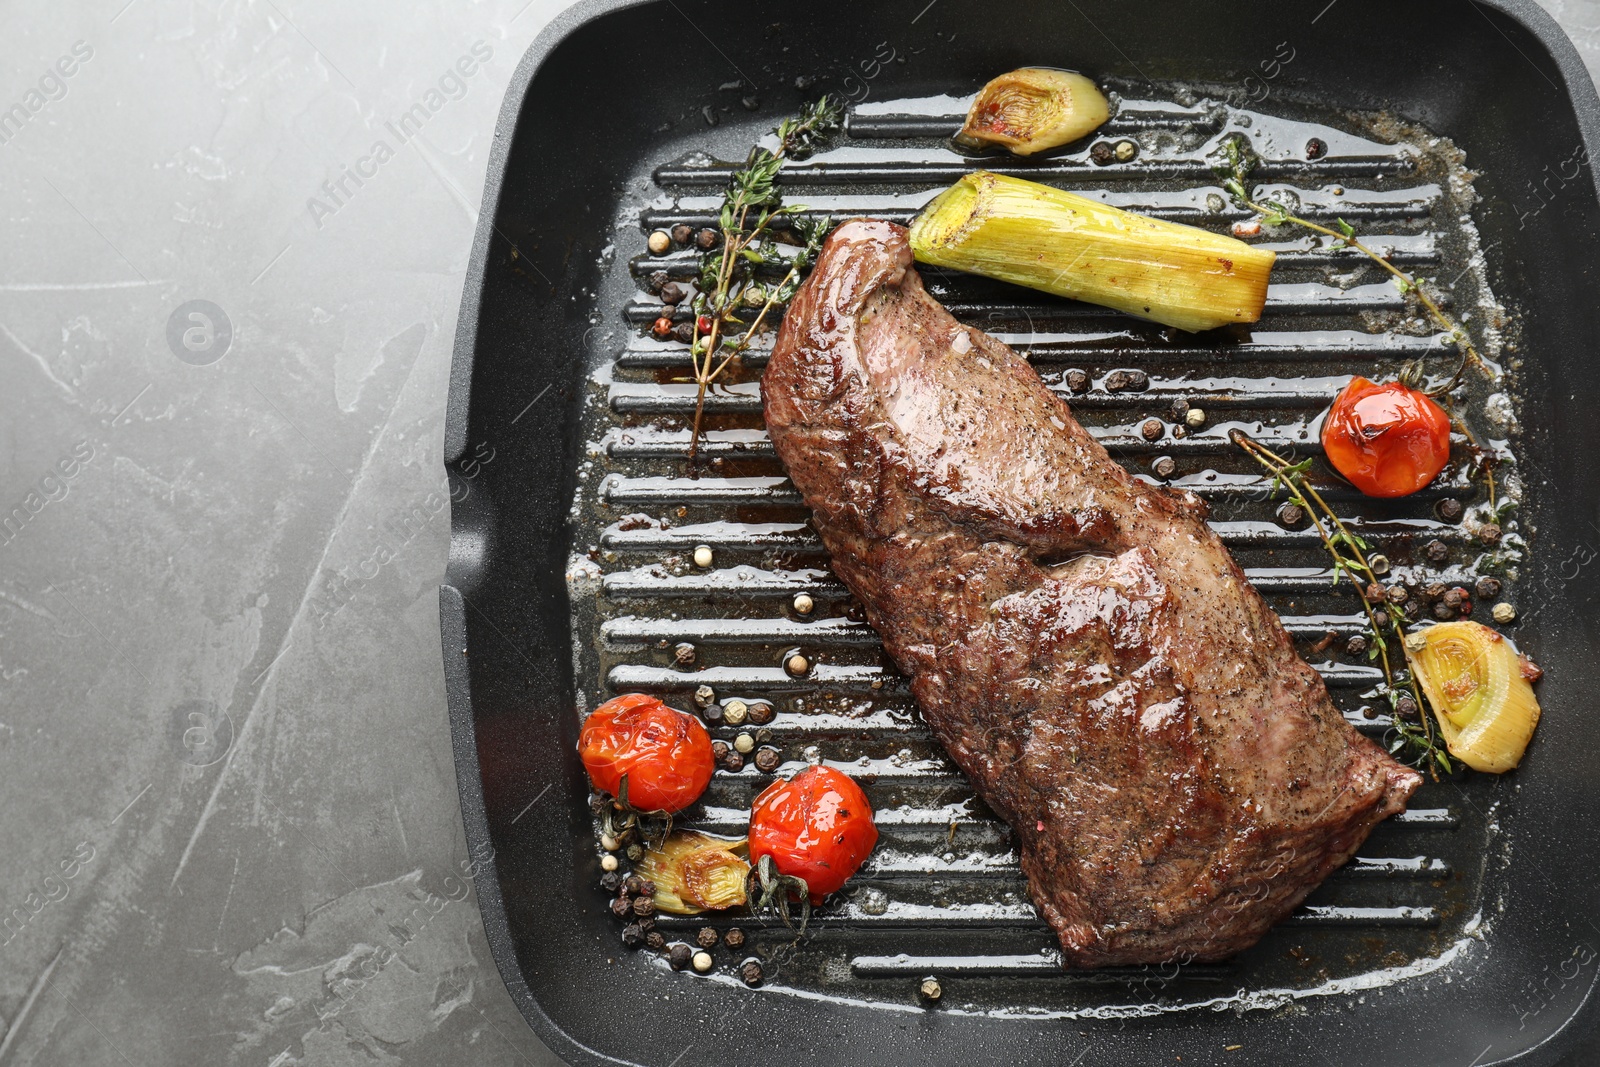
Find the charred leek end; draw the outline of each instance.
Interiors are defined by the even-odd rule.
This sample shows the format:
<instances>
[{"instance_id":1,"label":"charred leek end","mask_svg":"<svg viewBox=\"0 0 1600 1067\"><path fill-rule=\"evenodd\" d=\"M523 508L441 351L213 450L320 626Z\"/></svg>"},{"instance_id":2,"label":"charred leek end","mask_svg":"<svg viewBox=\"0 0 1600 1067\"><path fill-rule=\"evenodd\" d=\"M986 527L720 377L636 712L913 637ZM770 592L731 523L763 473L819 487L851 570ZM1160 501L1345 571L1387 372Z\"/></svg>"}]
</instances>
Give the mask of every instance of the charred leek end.
<instances>
[{"instance_id":1,"label":"charred leek end","mask_svg":"<svg viewBox=\"0 0 1600 1067\"><path fill-rule=\"evenodd\" d=\"M1435 712L1450 753L1477 771L1500 773L1518 766L1541 715L1530 681L1538 677L1538 669L1519 655L1511 643L1497 632L1477 623L1464 621L1439 624L1407 635L1407 657Z\"/></svg>"},{"instance_id":2,"label":"charred leek end","mask_svg":"<svg viewBox=\"0 0 1600 1067\"><path fill-rule=\"evenodd\" d=\"M1258 320L1262 311L1275 254L1234 239L1192 227L1147 218L1037 183L981 171L966 176L938 197L914 220L909 233L912 250L920 262L963 270L1108 307L1190 332Z\"/></svg>"},{"instance_id":3,"label":"charred leek end","mask_svg":"<svg viewBox=\"0 0 1600 1067\"><path fill-rule=\"evenodd\" d=\"M673 914L688 915L742 905L747 898L746 883L751 867L743 855L748 848L745 839L729 840L694 831L680 831L669 836L661 846L648 850L635 869L638 877L655 884L654 900L657 910Z\"/></svg>"},{"instance_id":4,"label":"charred leek end","mask_svg":"<svg viewBox=\"0 0 1600 1067\"><path fill-rule=\"evenodd\" d=\"M987 82L974 101L956 141L969 146L997 144L1022 157L1075 141L1096 129L1106 121L1110 112L1107 100L1091 80L1081 74L1044 68L1021 68Z\"/></svg>"}]
</instances>

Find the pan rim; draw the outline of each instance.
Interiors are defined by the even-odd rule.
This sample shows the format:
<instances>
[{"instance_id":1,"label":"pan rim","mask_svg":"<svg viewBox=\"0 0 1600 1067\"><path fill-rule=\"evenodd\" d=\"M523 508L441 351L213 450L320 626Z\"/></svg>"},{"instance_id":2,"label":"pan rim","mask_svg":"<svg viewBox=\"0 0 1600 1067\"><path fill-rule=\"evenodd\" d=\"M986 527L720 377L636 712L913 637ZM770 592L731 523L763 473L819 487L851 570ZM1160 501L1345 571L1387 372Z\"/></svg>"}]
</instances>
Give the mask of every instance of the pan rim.
<instances>
[{"instance_id":1,"label":"pan rim","mask_svg":"<svg viewBox=\"0 0 1600 1067\"><path fill-rule=\"evenodd\" d=\"M459 306L446 401L443 461L448 472L467 452L474 365L484 284L516 126L528 101L529 90L547 60L579 30L601 17L662 2L658 0L579 0L556 15L531 42L509 80L487 159L485 185ZM471 578L457 566L459 539L478 535L458 521L457 509L452 505L451 562L440 588L440 623L448 718L468 854L493 854L488 817L484 802L469 672L460 651L468 646L463 587L470 587ZM473 879L491 954L514 1002L536 1036L565 1063L646 1067L638 1061L613 1057L582 1043L554 1020L522 980L495 862L492 858L478 865L483 877ZM1504 16L1537 41L1554 63L1590 159L1600 150L1600 93L1575 46L1550 13L1532 0L1466 0L1488 20L1491 12ZM1545 1061L1558 1039L1565 1045L1600 1024L1600 1019L1583 1020L1600 980L1599 974L1570 1016L1539 1043L1481 1066ZM1600 168L1590 168L1596 198L1600 201Z\"/></svg>"}]
</instances>

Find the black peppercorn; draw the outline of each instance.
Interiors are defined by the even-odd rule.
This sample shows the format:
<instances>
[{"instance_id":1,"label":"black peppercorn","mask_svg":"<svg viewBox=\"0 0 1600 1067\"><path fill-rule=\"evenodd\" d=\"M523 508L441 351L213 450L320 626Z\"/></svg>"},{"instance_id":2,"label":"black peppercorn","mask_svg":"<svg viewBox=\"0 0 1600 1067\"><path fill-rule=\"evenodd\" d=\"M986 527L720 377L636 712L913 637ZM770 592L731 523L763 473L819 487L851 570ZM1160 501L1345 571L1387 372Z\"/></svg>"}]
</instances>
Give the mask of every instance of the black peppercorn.
<instances>
[{"instance_id":1,"label":"black peppercorn","mask_svg":"<svg viewBox=\"0 0 1600 1067\"><path fill-rule=\"evenodd\" d=\"M1109 373L1104 380L1104 386L1108 392L1139 391L1147 389L1149 384L1149 377L1144 371L1133 369L1118 369Z\"/></svg>"},{"instance_id":2,"label":"black peppercorn","mask_svg":"<svg viewBox=\"0 0 1600 1067\"><path fill-rule=\"evenodd\" d=\"M666 271L658 270L650 274L647 281L647 288L652 293L659 293L663 287L669 283L670 278Z\"/></svg>"},{"instance_id":3,"label":"black peppercorn","mask_svg":"<svg viewBox=\"0 0 1600 1067\"><path fill-rule=\"evenodd\" d=\"M698 247L704 250L708 250L716 246L719 240L719 236L716 230L705 228L696 233L695 242Z\"/></svg>"},{"instance_id":4,"label":"black peppercorn","mask_svg":"<svg viewBox=\"0 0 1600 1067\"><path fill-rule=\"evenodd\" d=\"M620 887L622 883L622 877L617 871L610 871L602 875L600 879L600 884L603 889L610 893L615 893Z\"/></svg>"},{"instance_id":5,"label":"black peppercorn","mask_svg":"<svg viewBox=\"0 0 1600 1067\"><path fill-rule=\"evenodd\" d=\"M1368 602L1373 603L1379 603L1384 601L1387 595L1383 586L1375 582L1369 584L1364 591L1364 595Z\"/></svg>"},{"instance_id":6,"label":"black peppercorn","mask_svg":"<svg viewBox=\"0 0 1600 1067\"><path fill-rule=\"evenodd\" d=\"M1072 393L1083 393L1089 388L1090 380L1088 374L1083 370L1074 368L1067 371L1065 377L1066 384Z\"/></svg>"},{"instance_id":7,"label":"black peppercorn","mask_svg":"<svg viewBox=\"0 0 1600 1067\"><path fill-rule=\"evenodd\" d=\"M1152 465L1152 471L1158 478L1169 479L1175 474L1176 464L1172 457L1163 456L1156 459Z\"/></svg>"},{"instance_id":8,"label":"black peppercorn","mask_svg":"<svg viewBox=\"0 0 1600 1067\"><path fill-rule=\"evenodd\" d=\"M723 936L724 943L731 949L737 949L743 946L745 942L745 933L740 929L736 927L728 930Z\"/></svg>"},{"instance_id":9,"label":"black peppercorn","mask_svg":"<svg viewBox=\"0 0 1600 1067\"><path fill-rule=\"evenodd\" d=\"M721 767L730 772L737 772L743 769L744 763L744 756L735 750L731 748L719 760Z\"/></svg>"},{"instance_id":10,"label":"black peppercorn","mask_svg":"<svg viewBox=\"0 0 1600 1067\"><path fill-rule=\"evenodd\" d=\"M1389 587L1386 592L1386 596L1389 602L1397 605L1402 604L1408 599L1408 593L1404 586L1398 583Z\"/></svg>"},{"instance_id":11,"label":"black peppercorn","mask_svg":"<svg viewBox=\"0 0 1600 1067\"><path fill-rule=\"evenodd\" d=\"M1451 621L1457 618L1458 614L1458 610L1445 603L1441 602L1435 604L1433 608L1433 614L1436 619L1440 621Z\"/></svg>"},{"instance_id":12,"label":"black peppercorn","mask_svg":"<svg viewBox=\"0 0 1600 1067\"><path fill-rule=\"evenodd\" d=\"M1461 519L1464 509L1462 504L1458 499L1446 497L1440 500L1436 506L1436 513L1442 521L1453 523Z\"/></svg>"},{"instance_id":13,"label":"black peppercorn","mask_svg":"<svg viewBox=\"0 0 1600 1067\"><path fill-rule=\"evenodd\" d=\"M641 878L635 875L630 875L625 879L624 886L624 892L629 896L638 895L643 892L643 883Z\"/></svg>"},{"instance_id":14,"label":"black peppercorn","mask_svg":"<svg viewBox=\"0 0 1600 1067\"><path fill-rule=\"evenodd\" d=\"M654 895L656 891L656 885L652 880L644 879L641 882L641 887L640 892L646 895Z\"/></svg>"},{"instance_id":15,"label":"black peppercorn","mask_svg":"<svg viewBox=\"0 0 1600 1067\"><path fill-rule=\"evenodd\" d=\"M1115 149L1109 142L1101 141L1093 145L1090 150L1090 158L1097 165L1105 166L1115 161Z\"/></svg>"},{"instance_id":16,"label":"black peppercorn","mask_svg":"<svg viewBox=\"0 0 1600 1067\"><path fill-rule=\"evenodd\" d=\"M633 899L633 913L642 918L648 918L654 914L656 906L653 897L642 895Z\"/></svg>"},{"instance_id":17,"label":"black peppercorn","mask_svg":"<svg viewBox=\"0 0 1600 1067\"><path fill-rule=\"evenodd\" d=\"M1465 592L1463 588L1458 587L1447 590L1440 599L1443 606L1447 607L1454 610L1459 608Z\"/></svg>"},{"instance_id":18,"label":"black peppercorn","mask_svg":"<svg viewBox=\"0 0 1600 1067\"><path fill-rule=\"evenodd\" d=\"M1376 718L1378 713L1377 709L1370 705L1364 705L1360 710L1363 717L1370 720Z\"/></svg>"},{"instance_id":19,"label":"black peppercorn","mask_svg":"<svg viewBox=\"0 0 1600 1067\"><path fill-rule=\"evenodd\" d=\"M651 949L659 951L667 945L663 934L657 931L652 931L646 934L645 941L646 945Z\"/></svg>"},{"instance_id":20,"label":"black peppercorn","mask_svg":"<svg viewBox=\"0 0 1600 1067\"><path fill-rule=\"evenodd\" d=\"M628 918L632 913L633 903L631 899L624 894L615 898L611 903L611 909L617 918Z\"/></svg>"},{"instance_id":21,"label":"black peppercorn","mask_svg":"<svg viewBox=\"0 0 1600 1067\"><path fill-rule=\"evenodd\" d=\"M740 976L747 986L757 987L762 983L763 975L761 965L752 959L742 964L739 969Z\"/></svg>"},{"instance_id":22,"label":"black peppercorn","mask_svg":"<svg viewBox=\"0 0 1600 1067\"><path fill-rule=\"evenodd\" d=\"M1435 539L1428 542L1424 549L1427 559L1431 562L1437 563L1444 562L1449 557L1449 548L1443 541Z\"/></svg>"},{"instance_id":23,"label":"black peppercorn","mask_svg":"<svg viewBox=\"0 0 1600 1067\"><path fill-rule=\"evenodd\" d=\"M688 225L679 223L671 228L670 233L673 240L679 244L687 244L694 238L694 228Z\"/></svg>"},{"instance_id":24,"label":"black peppercorn","mask_svg":"<svg viewBox=\"0 0 1600 1067\"><path fill-rule=\"evenodd\" d=\"M637 923L625 926L622 932L622 939L625 945L631 948L637 948L644 944L646 939L645 933Z\"/></svg>"},{"instance_id":25,"label":"black peppercorn","mask_svg":"<svg viewBox=\"0 0 1600 1067\"><path fill-rule=\"evenodd\" d=\"M1439 600L1444 596L1447 591L1447 587L1441 582L1431 582L1423 590L1423 597L1430 602Z\"/></svg>"},{"instance_id":26,"label":"black peppercorn","mask_svg":"<svg viewBox=\"0 0 1600 1067\"><path fill-rule=\"evenodd\" d=\"M708 949L712 948L718 943L719 937L717 930L713 927L707 926L701 928L696 935L696 942L701 948Z\"/></svg>"},{"instance_id":27,"label":"black peppercorn","mask_svg":"<svg viewBox=\"0 0 1600 1067\"><path fill-rule=\"evenodd\" d=\"M764 747L755 752L754 761L757 769L763 773L771 773L777 769L781 762L781 755L776 749L769 747Z\"/></svg>"},{"instance_id":28,"label":"black peppercorn","mask_svg":"<svg viewBox=\"0 0 1600 1067\"><path fill-rule=\"evenodd\" d=\"M688 322L683 322L675 325L673 331L673 339L681 343L689 344L693 342L694 327L692 323Z\"/></svg>"},{"instance_id":29,"label":"black peppercorn","mask_svg":"<svg viewBox=\"0 0 1600 1067\"><path fill-rule=\"evenodd\" d=\"M714 760L720 762L731 750L731 746L725 741L719 739L712 742L712 749Z\"/></svg>"},{"instance_id":30,"label":"black peppercorn","mask_svg":"<svg viewBox=\"0 0 1600 1067\"><path fill-rule=\"evenodd\" d=\"M684 288L679 284L674 282L663 286L659 294L663 304L675 305L680 303L686 295Z\"/></svg>"},{"instance_id":31,"label":"black peppercorn","mask_svg":"<svg viewBox=\"0 0 1600 1067\"><path fill-rule=\"evenodd\" d=\"M1410 720L1415 720L1418 716L1418 707L1414 699L1409 695L1402 695L1395 704L1396 713L1401 717Z\"/></svg>"},{"instance_id":32,"label":"black peppercorn","mask_svg":"<svg viewBox=\"0 0 1600 1067\"><path fill-rule=\"evenodd\" d=\"M1360 656L1365 654L1368 648L1368 642L1366 637L1362 635L1354 635L1347 640L1346 647L1346 653L1351 656Z\"/></svg>"},{"instance_id":33,"label":"black peppercorn","mask_svg":"<svg viewBox=\"0 0 1600 1067\"><path fill-rule=\"evenodd\" d=\"M1502 583L1496 578L1485 576L1478 579L1475 588L1479 600L1490 600L1500 596L1502 589Z\"/></svg>"},{"instance_id":34,"label":"black peppercorn","mask_svg":"<svg viewBox=\"0 0 1600 1067\"><path fill-rule=\"evenodd\" d=\"M702 715L706 722L714 726L722 723L724 716L724 707L719 703L713 703L702 709Z\"/></svg>"},{"instance_id":35,"label":"black peppercorn","mask_svg":"<svg viewBox=\"0 0 1600 1067\"><path fill-rule=\"evenodd\" d=\"M673 653L676 664L685 667L693 664L698 656L693 644L686 642L681 642L674 647Z\"/></svg>"},{"instance_id":36,"label":"black peppercorn","mask_svg":"<svg viewBox=\"0 0 1600 1067\"><path fill-rule=\"evenodd\" d=\"M1499 524L1491 523L1483 526L1478 532L1478 537L1481 542L1487 545L1496 545L1501 539L1503 533Z\"/></svg>"},{"instance_id":37,"label":"black peppercorn","mask_svg":"<svg viewBox=\"0 0 1600 1067\"><path fill-rule=\"evenodd\" d=\"M1152 418L1147 420L1140 426L1140 434L1147 441L1155 442L1164 434L1164 425L1157 419Z\"/></svg>"},{"instance_id":38,"label":"black peppercorn","mask_svg":"<svg viewBox=\"0 0 1600 1067\"><path fill-rule=\"evenodd\" d=\"M1304 521L1305 515L1304 509L1299 505L1291 503L1285 503L1279 509L1277 515L1279 522L1286 527L1294 527L1299 525Z\"/></svg>"},{"instance_id":39,"label":"black peppercorn","mask_svg":"<svg viewBox=\"0 0 1600 1067\"><path fill-rule=\"evenodd\" d=\"M674 970L682 970L689 966L694 952L689 945L680 942L672 945L668 954L669 963Z\"/></svg>"},{"instance_id":40,"label":"black peppercorn","mask_svg":"<svg viewBox=\"0 0 1600 1067\"><path fill-rule=\"evenodd\" d=\"M1178 398L1172 401L1171 407L1172 417L1176 420L1181 420L1185 418L1190 408L1189 402L1186 399Z\"/></svg>"},{"instance_id":41,"label":"black peppercorn","mask_svg":"<svg viewBox=\"0 0 1600 1067\"><path fill-rule=\"evenodd\" d=\"M1414 620L1421 616L1423 608L1422 604L1416 599L1409 599L1402 605L1401 609L1407 618Z\"/></svg>"},{"instance_id":42,"label":"black peppercorn","mask_svg":"<svg viewBox=\"0 0 1600 1067\"><path fill-rule=\"evenodd\" d=\"M749 722L759 726L771 723L775 716L775 710L770 703L762 702L752 702L747 707L747 715Z\"/></svg>"}]
</instances>

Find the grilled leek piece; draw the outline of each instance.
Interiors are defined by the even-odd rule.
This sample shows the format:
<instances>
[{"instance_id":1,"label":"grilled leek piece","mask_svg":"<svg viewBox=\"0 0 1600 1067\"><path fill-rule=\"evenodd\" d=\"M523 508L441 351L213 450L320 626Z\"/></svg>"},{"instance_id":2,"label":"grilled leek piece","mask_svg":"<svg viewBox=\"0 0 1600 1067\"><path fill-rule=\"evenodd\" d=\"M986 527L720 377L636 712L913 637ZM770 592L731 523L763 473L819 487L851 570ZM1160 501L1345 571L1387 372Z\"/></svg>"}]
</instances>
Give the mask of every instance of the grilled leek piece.
<instances>
[{"instance_id":1,"label":"grilled leek piece","mask_svg":"<svg viewBox=\"0 0 1600 1067\"><path fill-rule=\"evenodd\" d=\"M1518 766L1542 714L1531 684L1540 674L1500 633L1473 621L1441 623L1406 635L1406 655L1433 708L1450 753L1474 769L1499 774Z\"/></svg>"},{"instance_id":2,"label":"grilled leek piece","mask_svg":"<svg viewBox=\"0 0 1600 1067\"><path fill-rule=\"evenodd\" d=\"M910 242L917 261L963 270L1111 308L1187 331L1200 331L1232 323L1252 323L1260 318L1276 253L1190 226L1147 218L1035 182L979 171L964 177L938 197L911 223Z\"/></svg>"},{"instance_id":3,"label":"grilled leek piece","mask_svg":"<svg viewBox=\"0 0 1600 1067\"><path fill-rule=\"evenodd\" d=\"M1096 129L1110 116L1107 99L1090 79L1079 73L1044 68L1021 68L993 79L976 95L956 142L969 146L999 144L1018 156L1026 156L1075 141Z\"/></svg>"},{"instance_id":4,"label":"grilled leek piece","mask_svg":"<svg viewBox=\"0 0 1600 1067\"><path fill-rule=\"evenodd\" d=\"M672 914L689 915L741 905L746 901L746 883L751 867L747 859L747 842L744 838L729 840L696 831L683 830L673 833L660 845L647 851L634 870L639 877L655 884L654 899L657 910Z\"/></svg>"}]
</instances>

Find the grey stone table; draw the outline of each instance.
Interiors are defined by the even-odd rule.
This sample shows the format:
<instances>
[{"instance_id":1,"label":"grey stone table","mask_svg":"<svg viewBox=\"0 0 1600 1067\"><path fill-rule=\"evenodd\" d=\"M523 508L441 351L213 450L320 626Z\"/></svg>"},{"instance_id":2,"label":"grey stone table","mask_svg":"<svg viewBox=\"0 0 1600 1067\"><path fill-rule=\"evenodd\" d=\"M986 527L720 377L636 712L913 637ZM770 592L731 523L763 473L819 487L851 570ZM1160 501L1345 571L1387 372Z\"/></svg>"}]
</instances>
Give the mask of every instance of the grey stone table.
<instances>
[{"instance_id":1,"label":"grey stone table","mask_svg":"<svg viewBox=\"0 0 1600 1067\"><path fill-rule=\"evenodd\" d=\"M0 11L0 179L6 223L0 242L0 519L0 680L0 1060L0 1064L139 1065L554 1064L520 1019L490 960L470 884L453 877L466 857L444 708L436 611L449 519L441 465L442 405L457 307L496 114L512 70L559 0L464 0L420 5L21 0ZM1600 3L1548 0L1593 67L1600 64Z\"/></svg>"}]
</instances>

